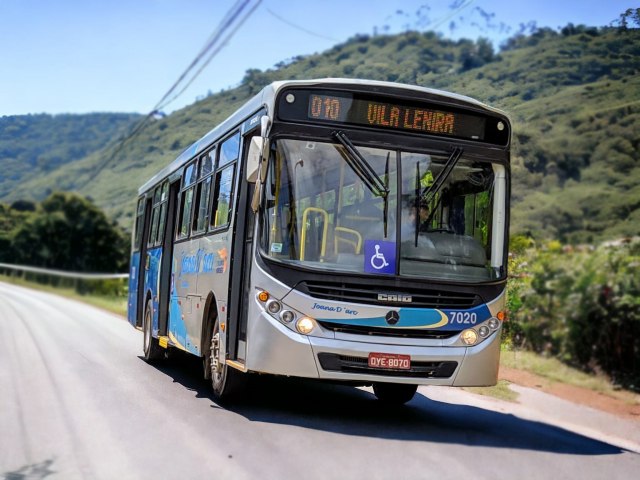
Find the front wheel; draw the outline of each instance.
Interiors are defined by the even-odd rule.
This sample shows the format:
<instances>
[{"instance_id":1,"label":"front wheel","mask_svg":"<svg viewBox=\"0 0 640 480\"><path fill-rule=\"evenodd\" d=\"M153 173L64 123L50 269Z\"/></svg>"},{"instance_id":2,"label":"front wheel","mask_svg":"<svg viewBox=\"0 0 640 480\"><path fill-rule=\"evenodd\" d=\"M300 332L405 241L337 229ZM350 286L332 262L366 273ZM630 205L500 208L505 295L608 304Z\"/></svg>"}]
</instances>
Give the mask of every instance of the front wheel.
<instances>
[{"instance_id":1,"label":"front wheel","mask_svg":"<svg viewBox=\"0 0 640 480\"><path fill-rule=\"evenodd\" d=\"M410 401L414 396L417 390L417 385L380 383L374 383L373 387L374 393L381 402L397 405L401 405Z\"/></svg>"},{"instance_id":2,"label":"front wheel","mask_svg":"<svg viewBox=\"0 0 640 480\"><path fill-rule=\"evenodd\" d=\"M228 366L227 364L220 361L221 351L221 335L218 318L214 324L211 340L209 361L205 361L205 366L209 365L211 381L214 397L218 400L222 402L228 401L239 396L245 385L246 381L246 374Z\"/></svg>"},{"instance_id":3,"label":"front wheel","mask_svg":"<svg viewBox=\"0 0 640 480\"><path fill-rule=\"evenodd\" d=\"M146 305L144 318L143 333L144 333L143 344L144 360L150 363L152 363L164 357L164 351L160 346L157 338L153 338L152 332L153 306L151 300L149 300Z\"/></svg>"}]
</instances>

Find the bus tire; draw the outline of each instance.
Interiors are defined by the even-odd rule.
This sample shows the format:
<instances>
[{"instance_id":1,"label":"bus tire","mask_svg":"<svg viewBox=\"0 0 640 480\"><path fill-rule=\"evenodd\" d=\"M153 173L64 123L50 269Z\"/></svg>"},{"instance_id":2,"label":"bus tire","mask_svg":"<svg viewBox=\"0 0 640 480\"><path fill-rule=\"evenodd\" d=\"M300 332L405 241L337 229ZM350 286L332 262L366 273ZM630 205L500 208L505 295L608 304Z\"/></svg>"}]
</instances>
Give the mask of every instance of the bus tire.
<instances>
[{"instance_id":1,"label":"bus tire","mask_svg":"<svg viewBox=\"0 0 640 480\"><path fill-rule=\"evenodd\" d=\"M382 402L397 405L401 405L410 401L414 396L417 390L417 385L381 383L374 383L373 388L375 396Z\"/></svg>"},{"instance_id":2,"label":"bus tire","mask_svg":"<svg viewBox=\"0 0 640 480\"><path fill-rule=\"evenodd\" d=\"M210 352L210 362L209 360L211 382L213 393L216 400L225 403L237 398L242 392L246 383L246 375L243 373L220 362L220 323L216 317L211 335Z\"/></svg>"},{"instance_id":3,"label":"bus tire","mask_svg":"<svg viewBox=\"0 0 640 480\"><path fill-rule=\"evenodd\" d=\"M158 339L153 337L152 332L152 320L153 308L151 300L149 299L146 305L143 323L143 348L144 358L148 363L152 363L161 359L164 355L164 350L160 347Z\"/></svg>"}]
</instances>

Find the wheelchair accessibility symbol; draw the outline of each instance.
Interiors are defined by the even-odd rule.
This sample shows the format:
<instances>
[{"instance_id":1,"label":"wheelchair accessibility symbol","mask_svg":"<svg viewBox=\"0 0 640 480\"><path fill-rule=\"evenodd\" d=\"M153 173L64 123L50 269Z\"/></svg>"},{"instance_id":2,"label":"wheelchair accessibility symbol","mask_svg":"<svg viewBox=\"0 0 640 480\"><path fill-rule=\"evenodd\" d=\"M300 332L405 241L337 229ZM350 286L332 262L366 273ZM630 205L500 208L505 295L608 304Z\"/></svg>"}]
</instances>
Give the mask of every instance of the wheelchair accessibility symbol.
<instances>
[{"instance_id":1,"label":"wheelchair accessibility symbol","mask_svg":"<svg viewBox=\"0 0 640 480\"><path fill-rule=\"evenodd\" d=\"M364 245L364 271L368 273L381 274L394 274L396 270L396 243L375 239L373 240L365 240Z\"/></svg>"},{"instance_id":2,"label":"wheelchair accessibility symbol","mask_svg":"<svg viewBox=\"0 0 640 480\"><path fill-rule=\"evenodd\" d=\"M379 270L383 269L385 267L389 266L389 264L386 260L383 253L380 252L380 245L376 243L375 248L375 255L372 256L370 260L371 265L374 269Z\"/></svg>"}]
</instances>

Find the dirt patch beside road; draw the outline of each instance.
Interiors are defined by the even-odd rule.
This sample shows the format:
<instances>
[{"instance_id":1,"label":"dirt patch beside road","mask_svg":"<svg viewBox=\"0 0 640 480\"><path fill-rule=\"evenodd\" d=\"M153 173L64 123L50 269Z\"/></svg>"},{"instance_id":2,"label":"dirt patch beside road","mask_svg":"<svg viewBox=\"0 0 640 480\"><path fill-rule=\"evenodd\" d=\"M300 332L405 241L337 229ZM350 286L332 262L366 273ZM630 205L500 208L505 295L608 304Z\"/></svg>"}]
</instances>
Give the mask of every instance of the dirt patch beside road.
<instances>
[{"instance_id":1,"label":"dirt patch beside road","mask_svg":"<svg viewBox=\"0 0 640 480\"><path fill-rule=\"evenodd\" d=\"M515 384L540 390L572 402L607 412L628 419L640 422L640 395L625 391L619 391L613 396L581 387L558 383L526 371L505 367L500 368L499 378Z\"/></svg>"}]
</instances>

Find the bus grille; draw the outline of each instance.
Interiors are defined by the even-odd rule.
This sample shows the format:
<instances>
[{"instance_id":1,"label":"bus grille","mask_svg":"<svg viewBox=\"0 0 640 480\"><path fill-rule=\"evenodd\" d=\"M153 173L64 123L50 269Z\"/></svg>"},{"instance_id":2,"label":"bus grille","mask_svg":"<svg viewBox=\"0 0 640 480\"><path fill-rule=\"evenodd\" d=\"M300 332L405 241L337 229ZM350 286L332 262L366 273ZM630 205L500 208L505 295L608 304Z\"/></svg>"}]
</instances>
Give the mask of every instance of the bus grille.
<instances>
[{"instance_id":1,"label":"bus grille","mask_svg":"<svg viewBox=\"0 0 640 480\"><path fill-rule=\"evenodd\" d=\"M459 334L461 330L453 331L446 331L434 329L426 329L422 330L418 329L407 329L375 327L342 324L331 322L325 322L319 321L320 325L326 329L341 333L359 335L382 336L390 337L413 338L436 339L447 339Z\"/></svg>"},{"instance_id":2,"label":"bus grille","mask_svg":"<svg viewBox=\"0 0 640 480\"><path fill-rule=\"evenodd\" d=\"M466 309L479 305L482 301L478 295L471 293L450 292L437 290L430 290L419 287L403 287L401 291L392 289L383 285L352 284L341 282L318 282L302 281L295 288L315 298L328 300L375 305L402 305L408 307ZM411 302L396 302L378 299L379 292L388 295L398 295L398 298L411 296Z\"/></svg>"},{"instance_id":3,"label":"bus grille","mask_svg":"<svg viewBox=\"0 0 640 480\"><path fill-rule=\"evenodd\" d=\"M379 369L368 367L368 357L347 356L324 352L318 354L318 359L323 370L328 371L336 371L345 373L366 374L370 374L391 377L439 378L450 378L455 371L458 365L456 361L445 361L423 362L411 361L411 369L406 370Z\"/></svg>"}]
</instances>

